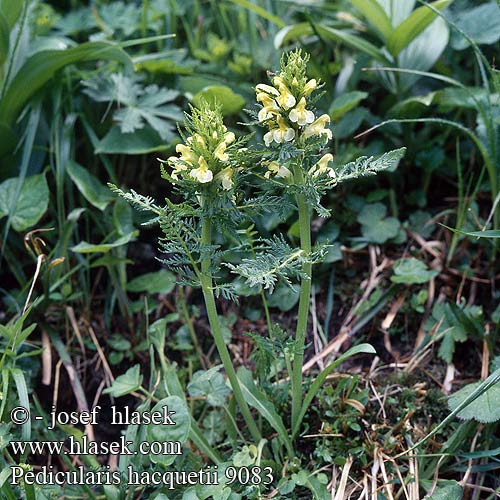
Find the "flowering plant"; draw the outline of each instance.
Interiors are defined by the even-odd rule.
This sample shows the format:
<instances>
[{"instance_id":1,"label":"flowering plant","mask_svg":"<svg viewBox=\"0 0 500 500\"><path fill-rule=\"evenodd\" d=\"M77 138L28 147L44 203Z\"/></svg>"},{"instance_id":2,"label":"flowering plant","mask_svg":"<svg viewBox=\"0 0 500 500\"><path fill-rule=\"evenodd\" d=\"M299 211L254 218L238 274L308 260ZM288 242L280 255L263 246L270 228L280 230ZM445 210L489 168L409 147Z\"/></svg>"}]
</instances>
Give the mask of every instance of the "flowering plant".
<instances>
[{"instance_id":1,"label":"flowering plant","mask_svg":"<svg viewBox=\"0 0 500 500\"><path fill-rule=\"evenodd\" d=\"M186 133L181 134L182 142L176 146L176 155L162 162L162 176L170 182L183 201L175 204L167 198L165 206L157 205L152 199L133 192L125 193L114 186L112 188L139 208L153 212L164 233L159 246L167 256L162 262L179 275L179 283L201 288L214 341L240 411L251 437L261 450L264 445L261 424L257 424L248 406L255 407L274 430L289 459L295 456L293 442L298 436L307 409L324 380L341 361L358 352L374 352L371 346L363 344L352 349L328 366L319 374L307 393L303 393L303 358L307 329L313 264L322 258L324 248L312 246L311 219L313 210L325 218L330 212L320 204L324 192L341 182L389 168L403 156L404 148L387 153L377 158L363 157L344 166L334 166L332 153L327 150L333 134L329 127L330 116L316 112L315 105L321 84L305 75L308 58L299 50L282 57L280 73L271 75L270 84L261 83L256 86L256 100L259 106L253 124L264 128L263 143L246 148L247 138L239 139L223 124L220 108L203 103L186 116ZM214 295L220 293L227 298L237 298L237 288L231 283L219 283L225 268L238 275L261 294L268 324L269 338L265 341L254 335L258 348L284 357L284 366L291 384L291 420L289 428L265 393L258 388L248 370L241 367L237 374L223 336ZM272 325L264 290L271 292L279 279L291 284L292 280L300 281L300 295L295 336L289 336ZM255 238L253 215L277 209L290 204L297 209L300 235L300 248L293 248L281 234L268 238ZM213 227L236 243L225 247L214 244ZM242 181L249 178L257 179L255 198L247 198L252 186ZM283 379L277 366L274 373L276 383L283 384ZM239 261L234 259L235 249L240 253Z\"/></svg>"}]
</instances>

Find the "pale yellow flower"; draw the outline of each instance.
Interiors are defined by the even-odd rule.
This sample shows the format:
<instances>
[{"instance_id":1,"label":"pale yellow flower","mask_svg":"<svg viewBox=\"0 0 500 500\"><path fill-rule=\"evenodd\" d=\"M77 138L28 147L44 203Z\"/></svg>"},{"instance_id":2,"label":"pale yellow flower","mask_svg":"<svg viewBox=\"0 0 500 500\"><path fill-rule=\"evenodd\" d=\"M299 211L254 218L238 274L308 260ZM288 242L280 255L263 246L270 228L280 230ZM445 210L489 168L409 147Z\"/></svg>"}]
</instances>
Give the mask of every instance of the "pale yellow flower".
<instances>
[{"instance_id":1,"label":"pale yellow flower","mask_svg":"<svg viewBox=\"0 0 500 500\"><path fill-rule=\"evenodd\" d=\"M232 179L233 173L231 167L228 167L223 170L217 174L216 179L220 180L221 182L222 188L225 190L231 190L234 184Z\"/></svg>"},{"instance_id":2,"label":"pale yellow flower","mask_svg":"<svg viewBox=\"0 0 500 500\"><path fill-rule=\"evenodd\" d=\"M227 132L224 137L224 140L226 143L228 145L235 141L235 134L232 132Z\"/></svg>"},{"instance_id":3,"label":"pale yellow flower","mask_svg":"<svg viewBox=\"0 0 500 500\"><path fill-rule=\"evenodd\" d=\"M222 141L216 148L214 152L214 157L218 159L223 162L227 162L229 158L228 154L225 152L227 145L225 141Z\"/></svg>"},{"instance_id":4,"label":"pale yellow flower","mask_svg":"<svg viewBox=\"0 0 500 500\"><path fill-rule=\"evenodd\" d=\"M257 97L257 101L261 102L260 99L269 98L270 95L277 97L279 96L279 93L277 89L269 85L263 84L258 84L256 87Z\"/></svg>"},{"instance_id":5,"label":"pale yellow flower","mask_svg":"<svg viewBox=\"0 0 500 500\"><path fill-rule=\"evenodd\" d=\"M207 183L212 181L213 177L213 173L208 167L206 160L200 155L198 162L199 168L191 170L190 175L201 183Z\"/></svg>"},{"instance_id":6,"label":"pale yellow flower","mask_svg":"<svg viewBox=\"0 0 500 500\"><path fill-rule=\"evenodd\" d=\"M280 116L278 116L277 119L278 128L273 130L273 139L276 143L289 142L293 140L295 135L294 129L288 126L287 122Z\"/></svg>"},{"instance_id":7,"label":"pale yellow flower","mask_svg":"<svg viewBox=\"0 0 500 500\"><path fill-rule=\"evenodd\" d=\"M310 94L311 94L311 92L317 88L317 81L314 79L312 79L308 81L304 87L303 91L306 96Z\"/></svg>"},{"instance_id":8,"label":"pale yellow flower","mask_svg":"<svg viewBox=\"0 0 500 500\"><path fill-rule=\"evenodd\" d=\"M279 109L277 105L273 100L272 104L268 106L265 106L259 111L258 116L258 120L261 122L265 121L271 118L275 115L279 114Z\"/></svg>"},{"instance_id":9,"label":"pale yellow flower","mask_svg":"<svg viewBox=\"0 0 500 500\"><path fill-rule=\"evenodd\" d=\"M289 116L290 121L297 123L300 127L310 123L314 122L315 117L313 112L306 109L306 101L304 97L302 97L296 107L290 111Z\"/></svg>"},{"instance_id":10,"label":"pale yellow flower","mask_svg":"<svg viewBox=\"0 0 500 500\"><path fill-rule=\"evenodd\" d=\"M307 138L317 135L326 135L327 139L330 140L332 139L332 133L330 129L326 128L326 124L330 122L330 118L328 114L324 114L321 116L305 128L304 133L304 137Z\"/></svg>"},{"instance_id":11,"label":"pale yellow flower","mask_svg":"<svg viewBox=\"0 0 500 500\"><path fill-rule=\"evenodd\" d=\"M282 108L287 109L291 108L296 105L296 100L289 90L281 77L274 77L273 82L279 89L279 96L277 99L277 101Z\"/></svg>"},{"instance_id":12,"label":"pale yellow flower","mask_svg":"<svg viewBox=\"0 0 500 500\"><path fill-rule=\"evenodd\" d=\"M268 148L273 140L273 130L269 130L263 137L263 139L266 145Z\"/></svg>"},{"instance_id":13,"label":"pale yellow flower","mask_svg":"<svg viewBox=\"0 0 500 500\"><path fill-rule=\"evenodd\" d=\"M286 167L282 165L275 161L273 161L268 164L268 169L266 173L264 174L266 178L270 178L272 174L278 176L276 177L286 178L290 177L292 174L290 170Z\"/></svg>"},{"instance_id":14,"label":"pale yellow flower","mask_svg":"<svg viewBox=\"0 0 500 500\"><path fill-rule=\"evenodd\" d=\"M187 146L183 144L178 144L176 147L176 152L181 154L181 160L189 164L194 165L198 162L198 157L192 150L192 149Z\"/></svg>"},{"instance_id":15,"label":"pale yellow flower","mask_svg":"<svg viewBox=\"0 0 500 500\"><path fill-rule=\"evenodd\" d=\"M309 171L310 174L314 176L318 176L326 172L327 172L330 177L334 177L335 173L333 169L329 166L329 162L333 161L333 154L327 153L321 157L318 161Z\"/></svg>"}]
</instances>

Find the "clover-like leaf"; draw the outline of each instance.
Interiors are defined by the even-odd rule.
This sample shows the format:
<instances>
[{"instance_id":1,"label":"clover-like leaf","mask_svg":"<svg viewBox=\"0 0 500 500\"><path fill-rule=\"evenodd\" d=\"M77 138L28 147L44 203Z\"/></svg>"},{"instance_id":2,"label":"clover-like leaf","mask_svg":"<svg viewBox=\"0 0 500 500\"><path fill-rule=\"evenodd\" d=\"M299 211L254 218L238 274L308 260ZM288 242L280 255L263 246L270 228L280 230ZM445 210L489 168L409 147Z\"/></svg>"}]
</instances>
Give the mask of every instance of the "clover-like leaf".
<instances>
[{"instance_id":1,"label":"clover-like leaf","mask_svg":"<svg viewBox=\"0 0 500 500\"><path fill-rule=\"evenodd\" d=\"M386 217L387 209L382 203L365 204L358 217L358 221L361 225L361 231L363 236L367 241L380 244L384 243L388 240L397 236L400 229L400 224L399 220L393 217Z\"/></svg>"},{"instance_id":2,"label":"clover-like leaf","mask_svg":"<svg viewBox=\"0 0 500 500\"><path fill-rule=\"evenodd\" d=\"M395 283L414 284L421 284L429 281L440 273L436 270L429 270L423 262L415 258L403 258L397 260L393 268L394 274L391 278L391 281Z\"/></svg>"},{"instance_id":3,"label":"clover-like leaf","mask_svg":"<svg viewBox=\"0 0 500 500\"><path fill-rule=\"evenodd\" d=\"M461 411L458 413L458 417L467 420L475 420L482 423L490 423L500 420L500 382L497 383L484 392ZM451 396L448 402L449 406L452 411L456 408L472 394L474 390L480 386L482 382L477 382L467 385Z\"/></svg>"}]
</instances>

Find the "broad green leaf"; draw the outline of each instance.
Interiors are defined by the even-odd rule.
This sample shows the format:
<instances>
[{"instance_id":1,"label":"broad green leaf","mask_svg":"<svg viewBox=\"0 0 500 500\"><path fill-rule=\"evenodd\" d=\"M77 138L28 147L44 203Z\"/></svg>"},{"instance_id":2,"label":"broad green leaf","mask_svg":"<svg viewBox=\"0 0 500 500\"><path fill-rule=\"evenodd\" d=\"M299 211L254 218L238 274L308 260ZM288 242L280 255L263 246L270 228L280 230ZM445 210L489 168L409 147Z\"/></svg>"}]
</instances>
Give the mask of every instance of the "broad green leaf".
<instances>
[{"instance_id":1,"label":"broad green leaf","mask_svg":"<svg viewBox=\"0 0 500 500\"><path fill-rule=\"evenodd\" d=\"M104 389L103 394L110 394L115 397L120 397L135 391L141 386L143 378L142 374L140 372L140 366L141 365L137 364L127 370L126 373L119 376L115 379L110 387Z\"/></svg>"},{"instance_id":2,"label":"broad green leaf","mask_svg":"<svg viewBox=\"0 0 500 500\"><path fill-rule=\"evenodd\" d=\"M446 108L460 108L477 109L479 105L483 105L500 106L500 94L490 94L486 89L479 87L464 87L460 88L452 87L448 87L438 92L436 98L438 104Z\"/></svg>"},{"instance_id":3,"label":"broad green leaf","mask_svg":"<svg viewBox=\"0 0 500 500\"><path fill-rule=\"evenodd\" d=\"M359 91L351 91L353 92L348 92L334 99L331 105L329 110L329 114L334 121L335 121L342 117L346 113L358 105L361 100L365 99L368 95L368 93Z\"/></svg>"},{"instance_id":4,"label":"broad green leaf","mask_svg":"<svg viewBox=\"0 0 500 500\"><path fill-rule=\"evenodd\" d=\"M292 288L284 283L280 282L276 287L273 293L269 295L267 299L269 307L276 307L285 312L290 310L295 306L299 299L300 290L298 285L292 285Z\"/></svg>"},{"instance_id":5,"label":"broad green leaf","mask_svg":"<svg viewBox=\"0 0 500 500\"><path fill-rule=\"evenodd\" d=\"M478 44L495 44L500 38L500 4L494 1L490 1L467 10L460 9L458 13L459 16L456 21L457 26ZM452 38L451 46L456 50L463 50L469 46L469 42L462 35L458 34Z\"/></svg>"},{"instance_id":6,"label":"broad green leaf","mask_svg":"<svg viewBox=\"0 0 500 500\"><path fill-rule=\"evenodd\" d=\"M138 155L167 150L169 147L168 143L161 138L156 131L149 127L137 130L133 133L123 133L118 126L113 126L101 141L96 145L95 154L121 154Z\"/></svg>"},{"instance_id":7,"label":"broad green leaf","mask_svg":"<svg viewBox=\"0 0 500 500\"><path fill-rule=\"evenodd\" d=\"M15 121L19 113L30 98L52 78L57 71L68 65L80 62L95 60L114 60L130 66L131 61L127 54L119 47L107 42L87 42L78 46L64 50L47 50L38 52L30 57L23 65L9 84L0 103L0 121L10 125Z\"/></svg>"},{"instance_id":8,"label":"broad green leaf","mask_svg":"<svg viewBox=\"0 0 500 500\"><path fill-rule=\"evenodd\" d=\"M372 354L376 354L375 349L369 344L365 343L351 348L325 368L316 378L309 389L306 395L297 421L293 430L292 436L296 436L300 428L301 422L305 415L310 404L315 396L330 373L339 365L349 358L357 354L363 353Z\"/></svg>"},{"instance_id":9,"label":"broad green leaf","mask_svg":"<svg viewBox=\"0 0 500 500\"><path fill-rule=\"evenodd\" d=\"M204 88L193 97L192 101L194 105L199 107L202 100L206 101L210 104L216 102L222 106L222 112L224 116L230 115L240 112L245 104L245 99L239 94L235 93L232 89L227 86L219 85L213 85Z\"/></svg>"},{"instance_id":10,"label":"broad green leaf","mask_svg":"<svg viewBox=\"0 0 500 500\"><path fill-rule=\"evenodd\" d=\"M148 441L162 443L170 442L172 443L176 442L184 444L188 438L191 426L191 418L187 404L184 400L176 396L168 396L157 403L151 410L151 412L176 412L170 416L175 425L167 424L150 424L147 426L146 433ZM177 457L177 455L162 454L154 455L148 455L154 463L158 463L164 466L170 465Z\"/></svg>"},{"instance_id":11,"label":"broad green leaf","mask_svg":"<svg viewBox=\"0 0 500 500\"><path fill-rule=\"evenodd\" d=\"M396 261L393 267L394 274L391 278L391 281L395 283L414 284L419 284L426 283L439 274L438 270L429 270L423 262L415 258L403 258Z\"/></svg>"},{"instance_id":12,"label":"broad green leaf","mask_svg":"<svg viewBox=\"0 0 500 500\"><path fill-rule=\"evenodd\" d=\"M399 68L409 70L408 72L403 72L398 75L400 91L410 89L415 82L420 78L418 71L426 72L435 64L447 46L449 39L449 29L445 20L438 16L429 26L400 51L397 57L397 63ZM428 42L432 39L432 45ZM414 71L412 75L410 71Z\"/></svg>"},{"instance_id":13,"label":"broad green leaf","mask_svg":"<svg viewBox=\"0 0 500 500\"><path fill-rule=\"evenodd\" d=\"M255 4L248 0L228 0L233 3L242 7L250 10L256 13L256 14L273 23L280 28L284 28L285 24L279 17L274 15L267 10L260 6Z\"/></svg>"},{"instance_id":14,"label":"broad green leaf","mask_svg":"<svg viewBox=\"0 0 500 500\"><path fill-rule=\"evenodd\" d=\"M151 294L161 293L166 294L171 292L175 286L176 282L176 278L174 274L164 269L158 271L144 274L133 279L127 284L127 291L136 293L141 292L147 292Z\"/></svg>"},{"instance_id":15,"label":"broad green leaf","mask_svg":"<svg viewBox=\"0 0 500 500\"><path fill-rule=\"evenodd\" d=\"M500 381L500 368L494 372L485 380L480 383L469 395L457 402L457 405L446 418L441 421L436 427L423 438L405 452L407 453L419 447L430 438L440 431L443 428L458 414L467 407L474 401L491 388L498 385ZM498 396L496 402L497 412L498 410Z\"/></svg>"},{"instance_id":16,"label":"broad green leaf","mask_svg":"<svg viewBox=\"0 0 500 500\"><path fill-rule=\"evenodd\" d=\"M436 19L437 14L431 9L426 6L423 6L417 9L396 28L389 37L387 43L387 47L390 53L396 56L406 47ZM450 4L453 0L438 0L430 4L436 9L441 10Z\"/></svg>"},{"instance_id":17,"label":"broad green leaf","mask_svg":"<svg viewBox=\"0 0 500 500\"><path fill-rule=\"evenodd\" d=\"M252 373L244 367L240 367L237 374L238 379L240 383L244 398L250 406L254 407L264 419L266 419L273 428L278 433L281 443L285 445L288 452L293 454L293 448L291 442L280 415L278 413L271 402L267 398L265 394L257 388L252 377Z\"/></svg>"},{"instance_id":18,"label":"broad green leaf","mask_svg":"<svg viewBox=\"0 0 500 500\"><path fill-rule=\"evenodd\" d=\"M495 422L500 419L500 382L497 383L484 392L472 402L457 414L458 417L466 420L470 420L474 419L482 423L488 423ZM454 410L472 394L481 384L481 382L475 382L464 387L450 397L448 403L451 410Z\"/></svg>"},{"instance_id":19,"label":"broad green leaf","mask_svg":"<svg viewBox=\"0 0 500 500\"><path fill-rule=\"evenodd\" d=\"M362 38L347 31L337 29L320 24L316 24L315 27L317 31L321 36L341 42L353 48L369 55L380 62L387 63L387 59L379 48Z\"/></svg>"},{"instance_id":20,"label":"broad green leaf","mask_svg":"<svg viewBox=\"0 0 500 500\"><path fill-rule=\"evenodd\" d=\"M111 243L91 244L87 242L83 241L70 249L76 253L95 253L100 252L107 253L112 249L126 244L136 237L138 235L138 231L135 231L119 238Z\"/></svg>"},{"instance_id":21,"label":"broad green leaf","mask_svg":"<svg viewBox=\"0 0 500 500\"><path fill-rule=\"evenodd\" d=\"M0 135L1 139L0 144L0 158L8 153L12 152L15 148L17 139L11 127L4 123L0 123Z\"/></svg>"},{"instance_id":22,"label":"broad green leaf","mask_svg":"<svg viewBox=\"0 0 500 500\"><path fill-rule=\"evenodd\" d=\"M389 18L391 22L393 28L397 26L402 22L410 15L413 10L417 0L377 0L384 10Z\"/></svg>"},{"instance_id":23,"label":"broad green leaf","mask_svg":"<svg viewBox=\"0 0 500 500\"><path fill-rule=\"evenodd\" d=\"M187 387L189 394L193 397L205 397L207 402L211 406L223 406L226 404L227 396L231 393L230 389L226 386L224 378L220 371L220 365L207 370L202 370L194 373Z\"/></svg>"},{"instance_id":24,"label":"broad green leaf","mask_svg":"<svg viewBox=\"0 0 500 500\"><path fill-rule=\"evenodd\" d=\"M71 159L68 163L66 168L69 175L83 196L94 206L102 211L104 210L109 203L115 199L110 190L105 186L94 176L88 172L88 170L72 160Z\"/></svg>"},{"instance_id":25,"label":"broad green leaf","mask_svg":"<svg viewBox=\"0 0 500 500\"><path fill-rule=\"evenodd\" d=\"M9 28L12 28L15 24L20 16L24 6L25 0L0 0L0 10L5 17L8 23Z\"/></svg>"},{"instance_id":26,"label":"broad green leaf","mask_svg":"<svg viewBox=\"0 0 500 500\"><path fill-rule=\"evenodd\" d=\"M310 23L303 22L292 25L287 26L281 29L275 36L274 41L274 45L275 49L279 49L281 47L286 43L291 40L296 40L302 37L314 35L314 31Z\"/></svg>"},{"instance_id":27,"label":"broad green leaf","mask_svg":"<svg viewBox=\"0 0 500 500\"><path fill-rule=\"evenodd\" d=\"M2 12L0 10L0 68L6 61L8 56L9 50L10 29L7 20Z\"/></svg>"},{"instance_id":28,"label":"broad green leaf","mask_svg":"<svg viewBox=\"0 0 500 500\"><path fill-rule=\"evenodd\" d=\"M41 174L29 177L24 180L16 204L15 202L19 179L15 178L8 179L0 185L0 218L7 216L13 210L11 221L12 227L19 232L23 231L31 227L37 223L47 210L49 199L49 191L45 175Z\"/></svg>"},{"instance_id":29,"label":"broad green leaf","mask_svg":"<svg viewBox=\"0 0 500 500\"><path fill-rule=\"evenodd\" d=\"M349 0L369 22L381 34L384 41L388 39L393 30L391 21L383 8L377 0Z\"/></svg>"}]
</instances>

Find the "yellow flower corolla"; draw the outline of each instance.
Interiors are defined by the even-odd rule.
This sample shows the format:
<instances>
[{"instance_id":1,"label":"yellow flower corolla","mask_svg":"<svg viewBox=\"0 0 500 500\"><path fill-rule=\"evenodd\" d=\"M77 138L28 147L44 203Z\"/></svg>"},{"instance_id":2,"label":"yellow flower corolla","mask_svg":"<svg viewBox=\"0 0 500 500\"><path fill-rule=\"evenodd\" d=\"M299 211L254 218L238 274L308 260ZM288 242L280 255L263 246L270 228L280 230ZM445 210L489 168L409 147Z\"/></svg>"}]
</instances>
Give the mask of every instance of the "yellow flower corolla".
<instances>
[{"instance_id":1,"label":"yellow flower corolla","mask_svg":"<svg viewBox=\"0 0 500 500\"><path fill-rule=\"evenodd\" d=\"M293 96L285 85L284 85L280 87L280 95L277 99L278 102L281 107L285 109L289 109L296 105L296 100L294 96Z\"/></svg>"},{"instance_id":2,"label":"yellow flower corolla","mask_svg":"<svg viewBox=\"0 0 500 500\"><path fill-rule=\"evenodd\" d=\"M271 95L276 97L280 96L278 91L275 87L265 84L258 84L256 87L257 97L257 101L262 103L261 99L267 98Z\"/></svg>"},{"instance_id":3,"label":"yellow flower corolla","mask_svg":"<svg viewBox=\"0 0 500 500\"><path fill-rule=\"evenodd\" d=\"M212 181L213 177L213 173L208 167L206 160L200 155L198 162L199 168L190 171L190 176L197 180L201 183L207 183Z\"/></svg>"},{"instance_id":4,"label":"yellow flower corolla","mask_svg":"<svg viewBox=\"0 0 500 500\"><path fill-rule=\"evenodd\" d=\"M224 136L224 140L227 145L228 145L235 141L235 134L232 132L227 132Z\"/></svg>"},{"instance_id":5,"label":"yellow flower corolla","mask_svg":"<svg viewBox=\"0 0 500 500\"><path fill-rule=\"evenodd\" d=\"M227 162L229 158L228 154L225 152L227 145L226 141L222 141L216 148L214 151L214 157L218 159L223 162Z\"/></svg>"},{"instance_id":6,"label":"yellow flower corolla","mask_svg":"<svg viewBox=\"0 0 500 500\"><path fill-rule=\"evenodd\" d=\"M181 160L189 164L194 165L198 162L198 157L193 151L191 148L183 144L178 144L176 147L176 152L181 154L181 156L180 160Z\"/></svg>"},{"instance_id":7,"label":"yellow flower corolla","mask_svg":"<svg viewBox=\"0 0 500 500\"><path fill-rule=\"evenodd\" d=\"M315 177L327 172L330 177L334 178L336 174L334 170L329 166L329 162L333 161L333 154L327 153L321 157L315 165L309 170L309 174Z\"/></svg>"},{"instance_id":8,"label":"yellow flower corolla","mask_svg":"<svg viewBox=\"0 0 500 500\"><path fill-rule=\"evenodd\" d=\"M278 128L273 130L273 138L275 142L279 143L292 141L295 135L294 129L288 126L288 124L282 116L278 116L277 119Z\"/></svg>"},{"instance_id":9,"label":"yellow flower corolla","mask_svg":"<svg viewBox=\"0 0 500 500\"><path fill-rule=\"evenodd\" d=\"M270 178L271 175L276 175L277 177L286 178L290 177L292 174L290 170L286 167L282 165L275 161L271 161L267 166L268 170L267 171L264 175L266 178Z\"/></svg>"},{"instance_id":10,"label":"yellow flower corolla","mask_svg":"<svg viewBox=\"0 0 500 500\"><path fill-rule=\"evenodd\" d=\"M231 167L228 167L223 170L217 174L216 179L220 180L222 187L225 190L231 190L234 184L232 179L233 173L233 169L232 171Z\"/></svg>"},{"instance_id":11,"label":"yellow flower corolla","mask_svg":"<svg viewBox=\"0 0 500 500\"><path fill-rule=\"evenodd\" d=\"M304 129L304 137L307 138L317 135L326 135L327 139L330 140L332 139L332 133L330 129L326 128L327 123L329 123L330 119L329 115L324 114L318 118Z\"/></svg>"},{"instance_id":12,"label":"yellow flower corolla","mask_svg":"<svg viewBox=\"0 0 500 500\"><path fill-rule=\"evenodd\" d=\"M314 122L315 117L313 112L306 109L306 101L304 97L302 97L296 107L290 111L289 116L290 121L297 123L300 127L310 123Z\"/></svg>"},{"instance_id":13,"label":"yellow flower corolla","mask_svg":"<svg viewBox=\"0 0 500 500\"><path fill-rule=\"evenodd\" d=\"M278 115L277 118L277 122L273 122L270 126L270 130L265 134L263 138L266 146L269 146L273 140L277 143L289 142L293 140L295 136L295 132L293 128L291 128L282 116ZM278 128L274 128L276 124Z\"/></svg>"},{"instance_id":14,"label":"yellow flower corolla","mask_svg":"<svg viewBox=\"0 0 500 500\"><path fill-rule=\"evenodd\" d=\"M259 111L258 116L258 120L261 122L265 121L273 117L273 115L278 115L279 113L279 109L275 102L273 101L271 105L267 106L265 106Z\"/></svg>"},{"instance_id":15,"label":"yellow flower corolla","mask_svg":"<svg viewBox=\"0 0 500 500\"><path fill-rule=\"evenodd\" d=\"M308 96L309 95L317 88L317 83L316 79L310 79L305 85L303 91L304 95Z\"/></svg>"}]
</instances>

